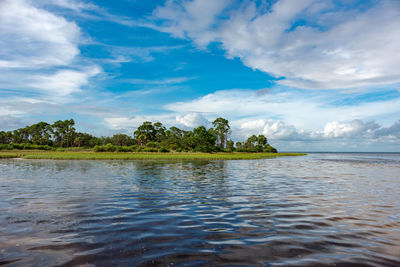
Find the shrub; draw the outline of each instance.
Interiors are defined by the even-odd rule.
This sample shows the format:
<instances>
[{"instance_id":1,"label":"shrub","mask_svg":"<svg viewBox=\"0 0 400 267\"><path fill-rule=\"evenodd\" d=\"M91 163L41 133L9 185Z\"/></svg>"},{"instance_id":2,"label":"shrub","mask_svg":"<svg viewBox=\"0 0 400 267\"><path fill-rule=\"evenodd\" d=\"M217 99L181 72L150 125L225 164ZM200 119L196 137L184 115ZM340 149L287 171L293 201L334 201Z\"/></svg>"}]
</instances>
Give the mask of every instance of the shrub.
<instances>
[{"instance_id":1,"label":"shrub","mask_svg":"<svg viewBox=\"0 0 400 267\"><path fill-rule=\"evenodd\" d=\"M159 150L159 152L164 152L162 153L169 152L170 152L170 150L164 147L161 147Z\"/></svg>"},{"instance_id":2,"label":"shrub","mask_svg":"<svg viewBox=\"0 0 400 267\"><path fill-rule=\"evenodd\" d=\"M202 145L198 145L197 147L196 145L195 152L201 152L210 153L212 152L212 148L208 146Z\"/></svg>"},{"instance_id":3,"label":"shrub","mask_svg":"<svg viewBox=\"0 0 400 267\"><path fill-rule=\"evenodd\" d=\"M145 152L158 152L158 149L156 148L147 147L142 150Z\"/></svg>"},{"instance_id":4,"label":"shrub","mask_svg":"<svg viewBox=\"0 0 400 267\"><path fill-rule=\"evenodd\" d=\"M93 149L95 153L96 152L104 152L104 147L99 145L95 145Z\"/></svg>"},{"instance_id":5,"label":"shrub","mask_svg":"<svg viewBox=\"0 0 400 267\"><path fill-rule=\"evenodd\" d=\"M97 152L112 152L116 151L118 147L115 146L110 143L105 144L107 145L101 146L97 145L94 147L94 151Z\"/></svg>"},{"instance_id":6,"label":"shrub","mask_svg":"<svg viewBox=\"0 0 400 267\"><path fill-rule=\"evenodd\" d=\"M146 145L147 148L155 148L159 147L159 144L156 142L148 142Z\"/></svg>"},{"instance_id":7,"label":"shrub","mask_svg":"<svg viewBox=\"0 0 400 267\"><path fill-rule=\"evenodd\" d=\"M115 149L117 152L131 152L133 151L131 147L129 146L116 146Z\"/></svg>"},{"instance_id":8,"label":"shrub","mask_svg":"<svg viewBox=\"0 0 400 267\"><path fill-rule=\"evenodd\" d=\"M273 147L269 145L263 150L263 152L276 153L277 153L277 150Z\"/></svg>"}]
</instances>

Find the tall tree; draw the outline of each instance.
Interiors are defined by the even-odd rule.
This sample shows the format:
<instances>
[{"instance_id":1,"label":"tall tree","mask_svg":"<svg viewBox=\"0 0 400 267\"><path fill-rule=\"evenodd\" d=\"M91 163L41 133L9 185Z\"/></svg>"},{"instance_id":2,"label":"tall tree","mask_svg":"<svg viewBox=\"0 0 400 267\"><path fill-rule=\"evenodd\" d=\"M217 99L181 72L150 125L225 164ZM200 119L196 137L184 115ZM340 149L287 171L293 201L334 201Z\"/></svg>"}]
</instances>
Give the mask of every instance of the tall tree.
<instances>
[{"instance_id":1,"label":"tall tree","mask_svg":"<svg viewBox=\"0 0 400 267\"><path fill-rule=\"evenodd\" d=\"M255 150L256 144L257 146L258 139L256 135L253 135L251 136L247 139L245 144L245 148L249 150Z\"/></svg>"},{"instance_id":2,"label":"tall tree","mask_svg":"<svg viewBox=\"0 0 400 267\"><path fill-rule=\"evenodd\" d=\"M64 147L72 146L75 136L75 130L74 125L75 123L73 119L69 119L71 120L65 120L63 121L59 120L53 123L52 127L53 127L54 136L56 144L56 145Z\"/></svg>"},{"instance_id":3,"label":"tall tree","mask_svg":"<svg viewBox=\"0 0 400 267\"><path fill-rule=\"evenodd\" d=\"M193 128L193 133L192 138L194 146L197 151L207 152L211 152L216 140L216 138L211 129L207 130L204 126L200 126L194 129Z\"/></svg>"},{"instance_id":4,"label":"tall tree","mask_svg":"<svg viewBox=\"0 0 400 267\"><path fill-rule=\"evenodd\" d=\"M155 134L155 138L157 142L160 142L166 139L166 129L162 124L161 122L157 122L152 126L154 126Z\"/></svg>"},{"instance_id":5,"label":"tall tree","mask_svg":"<svg viewBox=\"0 0 400 267\"><path fill-rule=\"evenodd\" d=\"M229 121L221 117L219 117L213 121L214 131L215 134L217 138L216 141L218 146L222 148L223 148L226 146L226 142L229 138L230 130Z\"/></svg>"},{"instance_id":6,"label":"tall tree","mask_svg":"<svg viewBox=\"0 0 400 267\"><path fill-rule=\"evenodd\" d=\"M156 140L156 131L152 123L147 121L145 122L143 122L143 124L139 126L137 130L134 132L134 136L140 145L144 145L148 142L152 142Z\"/></svg>"},{"instance_id":7,"label":"tall tree","mask_svg":"<svg viewBox=\"0 0 400 267\"><path fill-rule=\"evenodd\" d=\"M259 146L261 148L265 148L265 147L267 144L267 138L263 135L259 134L261 135L258 135L257 142L257 146Z\"/></svg>"}]
</instances>

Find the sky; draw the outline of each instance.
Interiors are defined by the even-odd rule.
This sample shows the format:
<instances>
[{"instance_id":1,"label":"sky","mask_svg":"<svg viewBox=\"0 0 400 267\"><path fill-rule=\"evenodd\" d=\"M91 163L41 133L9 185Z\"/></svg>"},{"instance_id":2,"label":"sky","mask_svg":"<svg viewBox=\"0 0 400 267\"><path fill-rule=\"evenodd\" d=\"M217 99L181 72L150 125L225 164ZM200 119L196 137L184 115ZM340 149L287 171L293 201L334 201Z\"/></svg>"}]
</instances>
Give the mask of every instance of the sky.
<instances>
[{"instance_id":1,"label":"sky","mask_svg":"<svg viewBox=\"0 0 400 267\"><path fill-rule=\"evenodd\" d=\"M232 129L231 138L235 141L244 140L252 134L264 134L272 145L280 151L323 151L400 152L400 0L180 0L121 0L117 1L97 0L0 0L0 130L12 130L42 121L50 122L74 118L77 130L98 136L125 133L130 135L144 121L161 121L166 127L175 126L187 130L202 125L211 127L214 119L221 117L228 119Z\"/></svg>"}]
</instances>

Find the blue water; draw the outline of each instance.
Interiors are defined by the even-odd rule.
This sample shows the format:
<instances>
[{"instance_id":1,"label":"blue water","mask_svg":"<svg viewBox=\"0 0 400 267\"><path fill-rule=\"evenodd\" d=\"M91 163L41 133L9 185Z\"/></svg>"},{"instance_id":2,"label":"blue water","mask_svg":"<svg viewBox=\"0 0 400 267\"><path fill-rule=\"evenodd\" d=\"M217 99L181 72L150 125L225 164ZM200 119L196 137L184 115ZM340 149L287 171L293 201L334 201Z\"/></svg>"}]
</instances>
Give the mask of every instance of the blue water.
<instances>
[{"instance_id":1,"label":"blue water","mask_svg":"<svg viewBox=\"0 0 400 267\"><path fill-rule=\"evenodd\" d=\"M61 161L0 159L0 265L13 266L144 266L148 265L169 266L233 266L319 266L324 265L400 266L400 154L312 153L306 156L244 161L157 162L153 161Z\"/></svg>"}]
</instances>

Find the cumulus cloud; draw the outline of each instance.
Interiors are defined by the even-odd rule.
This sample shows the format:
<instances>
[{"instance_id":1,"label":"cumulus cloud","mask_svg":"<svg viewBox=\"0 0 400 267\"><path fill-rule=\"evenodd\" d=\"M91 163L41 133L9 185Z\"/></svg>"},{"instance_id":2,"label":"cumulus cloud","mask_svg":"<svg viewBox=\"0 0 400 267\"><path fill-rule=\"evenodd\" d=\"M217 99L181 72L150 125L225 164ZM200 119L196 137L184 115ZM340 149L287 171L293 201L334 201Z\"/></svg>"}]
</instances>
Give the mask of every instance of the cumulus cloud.
<instances>
[{"instance_id":1,"label":"cumulus cloud","mask_svg":"<svg viewBox=\"0 0 400 267\"><path fill-rule=\"evenodd\" d=\"M209 121L199 113L190 113L183 116L176 116L176 121L181 124L185 126L190 128L194 128L200 126L206 126L206 127L210 126L210 121Z\"/></svg>"},{"instance_id":2,"label":"cumulus cloud","mask_svg":"<svg viewBox=\"0 0 400 267\"><path fill-rule=\"evenodd\" d=\"M194 112L205 114L212 114L216 116L224 116L230 118L235 118L246 117L250 120L262 119L267 118L282 121L290 125L300 128L312 130L317 130L323 128L327 122L334 121L346 121L358 119L365 120L372 120L379 116L398 116L400 113L400 98L396 98L382 101L356 103L352 105L334 105L331 103L332 99L345 101L347 96L342 94L327 94L323 96L319 96L299 91L285 92L276 92L272 94L261 94L247 90L221 90L190 101L173 103L167 104L164 108L173 112L182 114Z\"/></svg>"},{"instance_id":3,"label":"cumulus cloud","mask_svg":"<svg viewBox=\"0 0 400 267\"><path fill-rule=\"evenodd\" d=\"M67 100L67 98L61 98L81 90L83 86L87 85L90 79L101 72L100 67L83 61L79 57L80 51L78 46L81 40L80 28L73 22L42 8L35 6L33 2L22 0L5 0L0 3L0 85L2 89L12 91L16 93L23 92L27 95L40 95L50 99Z\"/></svg>"},{"instance_id":4,"label":"cumulus cloud","mask_svg":"<svg viewBox=\"0 0 400 267\"><path fill-rule=\"evenodd\" d=\"M399 141L400 137L400 120L399 120L392 125L392 126L384 128L380 128L375 131L374 134L375 137L387 137L391 139Z\"/></svg>"},{"instance_id":5,"label":"cumulus cloud","mask_svg":"<svg viewBox=\"0 0 400 267\"><path fill-rule=\"evenodd\" d=\"M361 142L365 143L369 142L398 143L400 140L400 121L395 122L390 127L385 127L373 121L366 122L361 120L354 120L346 122L342 122L334 121L326 123L323 129L312 131L301 129L278 120L264 119L257 120L241 120L234 123L237 129L234 130L239 133L235 135L239 139L243 139L248 137L253 134L264 134L269 139L275 142L284 141L289 142L308 141L329 142L334 140L353 141L353 145L357 145Z\"/></svg>"},{"instance_id":6,"label":"cumulus cloud","mask_svg":"<svg viewBox=\"0 0 400 267\"><path fill-rule=\"evenodd\" d=\"M262 134L266 136L271 139L278 140L289 140L294 141L305 140L309 140L313 138L313 134L311 132L307 132L301 129L299 131L296 127L292 125L288 125L280 120L271 120L262 119L258 120L248 121L240 124L240 133L244 136L248 137L249 135L256 134Z\"/></svg>"},{"instance_id":7,"label":"cumulus cloud","mask_svg":"<svg viewBox=\"0 0 400 267\"><path fill-rule=\"evenodd\" d=\"M400 82L400 1L384 0L377 1L366 9L359 9L350 2L341 7L336 5L334 1L308 0L279 0L270 6L256 4L250 1L243 4L233 3L237 8L229 9L231 1L209 1L196 0L192 1L169 1L155 10L153 16L158 22L156 29L170 33L176 37L192 39L194 43L203 48L212 42L219 42L229 58L240 58L245 65L262 71L277 77L284 77L278 83L289 86L311 89L327 89L350 88L395 83Z\"/></svg>"},{"instance_id":8,"label":"cumulus cloud","mask_svg":"<svg viewBox=\"0 0 400 267\"><path fill-rule=\"evenodd\" d=\"M0 68L40 68L54 66L67 65L79 54L78 43L80 36L80 29L75 23L68 21L62 17L53 14L45 10L34 7L29 2L22 0L7 0L0 3Z\"/></svg>"},{"instance_id":9,"label":"cumulus cloud","mask_svg":"<svg viewBox=\"0 0 400 267\"><path fill-rule=\"evenodd\" d=\"M330 139L353 140L355 144L357 141L354 140L361 140L364 142L370 142L374 143L379 142L389 144L394 144L398 146L400 139L400 120L395 122L391 126L387 127L382 126L378 124L373 121L369 122L364 122L360 120L354 120L349 122L339 122L335 121L327 123L323 131L325 139Z\"/></svg>"},{"instance_id":10,"label":"cumulus cloud","mask_svg":"<svg viewBox=\"0 0 400 267\"><path fill-rule=\"evenodd\" d=\"M345 137L350 138L366 136L371 137L373 136L373 134L380 126L374 122L369 122L365 123L360 120L354 120L347 123L340 123L336 121L330 122L325 125L324 130L324 136L327 137L341 138Z\"/></svg>"}]
</instances>

